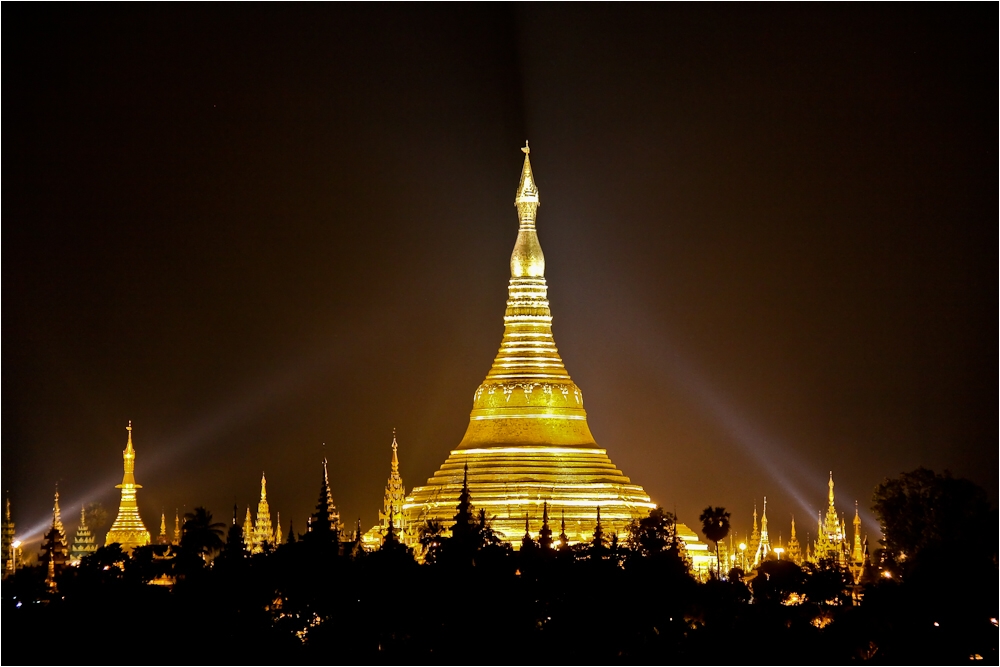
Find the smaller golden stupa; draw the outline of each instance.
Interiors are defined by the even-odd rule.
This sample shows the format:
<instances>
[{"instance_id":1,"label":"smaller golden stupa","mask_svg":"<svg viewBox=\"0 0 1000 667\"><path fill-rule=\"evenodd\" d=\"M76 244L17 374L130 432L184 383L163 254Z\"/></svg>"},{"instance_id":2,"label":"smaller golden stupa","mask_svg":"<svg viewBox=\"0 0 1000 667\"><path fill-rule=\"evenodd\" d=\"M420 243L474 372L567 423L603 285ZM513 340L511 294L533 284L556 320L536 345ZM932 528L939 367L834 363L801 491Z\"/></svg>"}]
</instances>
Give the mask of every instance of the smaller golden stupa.
<instances>
[{"instance_id":1,"label":"smaller golden stupa","mask_svg":"<svg viewBox=\"0 0 1000 667\"><path fill-rule=\"evenodd\" d=\"M136 492L141 486L135 482L134 471L135 452L132 441L132 429L130 421L127 427L128 437L127 446L123 453L124 463L124 474L122 483L115 487L121 490L121 499L118 514L106 537L105 546L118 542L125 551L130 552L134 547L150 545L150 534L145 527L139 514L136 499Z\"/></svg>"}]
</instances>

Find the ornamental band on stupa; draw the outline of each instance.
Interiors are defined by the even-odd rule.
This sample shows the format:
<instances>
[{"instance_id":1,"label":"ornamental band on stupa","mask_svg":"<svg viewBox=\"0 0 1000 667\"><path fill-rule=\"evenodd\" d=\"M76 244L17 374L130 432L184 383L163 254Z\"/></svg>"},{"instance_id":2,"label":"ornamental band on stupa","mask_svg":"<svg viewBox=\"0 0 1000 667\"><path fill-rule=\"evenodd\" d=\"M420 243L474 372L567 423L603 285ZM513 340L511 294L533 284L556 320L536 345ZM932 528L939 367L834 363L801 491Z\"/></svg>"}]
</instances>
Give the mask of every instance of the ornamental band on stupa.
<instances>
[{"instance_id":1,"label":"ornamental band on stupa","mask_svg":"<svg viewBox=\"0 0 1000 667\"><path fill-rule=\"evenodd\" d=\"M462 487L464 466L468 465L468 481L474 507L495 518L492 526L517 548L524 531L526 513L529 518L529 530L537 531L542 524L543 503L547 503L550 516L565 515L567 536L572 543L591 539L599 510L605 532L622 534L632 520L645 517L654 506L646 492L617 469L589 429L581 391L571 378L554 342L545 275L545 260L536 230L539 191L533 175L526 142L522 171L514 202L519 220L518 234L510 260L509 296L504 317L504 333L499 351L483 383L475 391L469 425L462 441L425 485L412 489L402 508L408 525L416 527L431 519L450 527ZM708 550L688 528L678 525L678 532L692 550Z\"/></svg>"}]
</instances>

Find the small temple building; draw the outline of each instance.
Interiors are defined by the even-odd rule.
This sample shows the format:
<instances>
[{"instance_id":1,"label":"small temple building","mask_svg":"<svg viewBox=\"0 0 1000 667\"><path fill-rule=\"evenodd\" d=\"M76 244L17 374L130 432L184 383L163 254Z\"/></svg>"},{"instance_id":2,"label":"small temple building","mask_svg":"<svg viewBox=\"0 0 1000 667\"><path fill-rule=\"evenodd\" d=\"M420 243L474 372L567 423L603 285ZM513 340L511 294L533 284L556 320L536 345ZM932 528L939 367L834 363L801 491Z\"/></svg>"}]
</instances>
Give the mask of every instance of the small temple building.
<instances>
[{"instance_id":1,"label":"small temple building","mask_svg":"<svg viewBox=\"0 0 1000 667\"><path fill-rule=\"evenodd\" d=\"M405 487L399 470L398 445L394 428L393 434L392 453L390 468L390 472L385 488L382 508L379 512L379 523L374 526L361 537L361 542L366 549L378 549L389 531L390 522L394 534L406 547L415 547L420 540L415 526L408 524L403 508L406 497Z\"/></svg>"},{"instance_id":2,"label":"small temple building","mask_svg":"<svg viewBox=\"0 0 1000 667\"><path fill-rule=\"evenodd\" d=\"M105 546L118 542L126 552L130 552L133 548L150 544L150 533L145 527L139 513L136 498L136 491L143 487L136 483L134 475L135 455L132 439L132 427L130 421L127 427L128 436L127 445L123 453L124 465L124 474L122 483L115 487L121 490L121 499L118 513L106 537Z\"/></svg>"},{"instance_id":3,"label":"small temple building","mask_svg":"<svg viewBox=\"0 0 1000 667\"><path fill-rule=\"evenodd\" d=\"M86 515L85 508L81 507L80 519L70 551L70 565L79 565L83 558L92 554L97 550L98 546L92 532L86 523Z\"/></svg>"},{"instance_id":4,"label":"small temple building","mask_svg":"<svg viewBox=\"0 0 1000 667\"><path fill-rule=\"evenodd\" d=\"M275 544L275 536L270 514L266 489L266 477L262 472L260 499L258 504L256 520L253 524L250 552L255 554L273 548ZM249 506L247 518L249 523ZM244 530L248 530L245 525Z\"/></svg>"},{"instance_id":5,"label":"small temple building","mask_svg":"<svg viewBox=\"0 0 1000 667\"><path fill-rule=\"evenodd\" d=\"M517 549L520 545L527 514L529 523L541 524L543 509L565 518L567 538L574 544L592 539L599 506L604 533L624 533L631 521L645 517L655 505L643 489L613 465L606 450L597 444L589 428L582 392L569 375L554 341L544 259L535 224L540 200L526 144L521 175L514 200L519 224L512 255L502 342L486 378L474 392L469 424L465 436L427 483L412 490L403 503L402 519L408 526L420 526L430 519L450 527L463 485L463 470L468 466L468 484L474 506L493 518L493 528ZM691 560L715 560L691 530L678 526L678 533L685 536Z\"/></svg>"}]
</instances>

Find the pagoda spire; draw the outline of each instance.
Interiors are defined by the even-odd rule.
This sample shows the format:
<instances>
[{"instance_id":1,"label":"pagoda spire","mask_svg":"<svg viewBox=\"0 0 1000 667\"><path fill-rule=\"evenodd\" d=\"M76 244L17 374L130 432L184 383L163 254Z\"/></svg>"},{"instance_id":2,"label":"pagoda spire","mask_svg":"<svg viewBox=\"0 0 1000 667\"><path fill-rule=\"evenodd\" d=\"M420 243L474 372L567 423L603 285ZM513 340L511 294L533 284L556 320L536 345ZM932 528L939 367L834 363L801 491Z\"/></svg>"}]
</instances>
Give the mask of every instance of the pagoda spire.
<instances>
[{"instance_id":1,"label":"pagoda spire","mask_svg":"<svg viewBox=\"0 0 1000 667\"><path fill-rule=\"evenodd\" d=\"M537 493L537 489L546 488L546 499L564 506L573 526L591 525L597 504L603 504L604 529L609 533L625 530L632 521L646 517L655 506L643 489L614 466L604 449L599 447L588 425L583 395L567 370L555 342L545 271L546 263L538 231L539 188L530 155L527 143L522 150L521 166L513 203L517 217L516 239L509 255L510 273L501 344L484 379L474 392L467 431L438 473L408 493L402 511L411 527L431 520L446 524L455 516L453 508L461 504L458 473L467 463L474 473L477 507L496 517L495 527L503 540L515 546L521 517L510 510ZM464 526L456 522L453 538ZM574 539L580 539L579 529L574 528Z\"/></svg>"},{"instance_id":2,"label":"pagoda spire","mask_svg":"<svg viewBox=\"0 0 1000 667\"><path fill-rule=\"evenodd\" d=\"M566 533L566 529L565 510L563 509L561 513L561 531L559 536L560 546L559 544L560 549L567 549L569 546L569 539Z\"/></svg>"},{"instance_id":3,"label":"pagoda spire","mask_svg":"<svg viewBox=\"0 0 1000 667\"><path fill-rule=\"evenodd\" d=\"M63 543L67 542L67 537L63 522L61 518L61 513L59 501L58 481L55 487L53 511L53 526L57 529L61 536Z\"/></svg>"},{"instance_id":4,"label":"pagoda spire","mask_svg":"<svg viewBox=\"0 0 1000 667\"><path fill-rule=\"evenodd\" d=\"M601 521L601 517L600 506L598 505L596 509L596 523L592 543L596 547L604 546L604 534Z\"/></svg>"},{"instance_id":5,"label":"pagoda spire","mask_svg":"<svg viewBox=\"0 0 1000 667\"><path fill-rule=\"evenodd\" d=\"M80 520L70 552L70 563L78 565L83 558L95 552L98 547L91 531L86 523L85 507L81 506Z\"/></svg>"},{"instance_id":6,"label":"pagoda spire","mask_svg":"<svg viewBox=\"0 0 1000 667\"><path fill-rule=\"evenodd\" d=\"M266 486L266 476L262 472L260 499L258 505L256 521L254 525L253 534L253 544L252 553L260 553L264 551L265 545L269 546L273 546L274 540L274 536L267 499Z\"/></svg>"},{"instance_id":7,"label":"pagoda spire","mask_svg":"<svg viewBox=\"0 0 1000 667\"><path fill-rule=\"evenodd\" d=\"M322 541L338 541L341 527L339 514L336 509L333 499L329 481L327 457L322 459L323 475L317 503L315 507L316 511L309 517L306 534L308 539L318 539Z\"/></svg>"},{"instance_id":8,"label":"pagoda spire","mask_svg":"<svg viewBox=\"0 0 1000 667\"><path fill-rule=\"evenodd\" d=\"M179 545L180 541L181 533L181 525L179 517L179 510L175 507L175 523L174 527L172 544Z\"/></svg>"},{"instance_id":9,"label":"pagoda spire","mask_svg":"<svg viewBox=\"0 0 1000 667\"><path fill-rule=\"evenodd\" d=\"M855 515L853 522L853 527L854 531L853 542L852 559L855 563L859 563L863 561L863 551L861 533L861 520L859 514L858 504L856 500Z\"/></svg>"},{"instance_id":10,"label":"pagoda spire","mask_svg":"<svg viewBox=\"0 0 1000 667\"><path fill-rule=\"evenodd\" d=\"M124 470L122 483L115 487L121 490L121 499L118 514L106 537L105 545L119 543L125 551L130 552L135 547L148 545L150 541L150 535L143 523L139 513L136 500L137 490L143 487L135 482L134 467L136 455L132 440L132 428L130 420L126 429L128 434L126 447L123 452Z\"/></svg>"},{"instance_id":11,"label":"pagoda spire","mask_svg":"<svg viewBox=\"0 0 1000 667\"><path fill-rule=\"evenodd\" d=\"M398 445L396 438L396 429L393 430L391 469L384 493L383 508L379 511L380 531L384 538L388 533L390 518L394 529L405 544L407 533L407 525L402 509L405 496L405 488L399 472Z\"/></svg>"},{"instance_id":12,"label":"pagoda spire","mask_svg":"<svg viewBox=\"0 0 1000 667\"><path fill-rule=\"evenodd\" d=\"M281 527L280 515L280 511L276 513L275 533L274 540L275 547L282 544L283 538Z\"/></svg>"},{"instance_id":13,"label":"pagoda spire","mask_svg":"<svg viewBox=\"0 0 1000 667\"><path fill-rule=\"evenodd\" d=\"M548 522L548 515L547 500L543 504L542 526L539 531L539 535L538 542L540 547L547 550L551 548L552 542L552 532Z\"/></svg>"},{"instance_id":14,"label":"pagoda spire","mask_svg":"<svg viewBox=\"0 0 1000 667\"><path fill-rule=\"evenodd\" d=\"M253 522L249 504L248 504L243 526L243 540L245 547L248 552L253 552L254 544L254 539Z\"/></svg>"},{"instance_id":15,"label":"pagoda spire","mask_svg":"<svg viewBox=\"0 0 1000 667\"><path fill-rule=\"evenodd\" d=\"M12 519L10 499L6 496L5 501L5 509L2 526L2 547L0 547L0 551L2 551L3 575L5 577L16 570L16 563L17 557L15 552L19 550L14 545L16 538L15 536L16 532L15 525Z\"/></svg>"},{"instance_id":16,"label":"pagoda spire","mask_svg":"<svg viewBox=\"0 0 1000 667\"><path fill-rule=\"evenodd\" d=\"M487 377L474 394L474 403L469 427L458 449L489 447L505 444L557 445L591 447L597 446L586 420L581 391L571 379L555 345L545 277L545 260L536 230L536 215L539 204L538 190L529 156L530 149L525 145L523 166L514 201L518 216L518 233L510 259L510 276L502 342Z\"/></svg>"},{"instance_id":17,"label":"pagoda spire","mask_svg":"<svg viewBox=\"0 0 1000 667\"><path fill-rule=\"evenodd\" d=\"M763 502L763 509L761 517L760 539L754 559L754 565L759 565L767 556L771 550L768 532L768 522L766 514L766 495Z\"/></svg>"},{"instance_id":18,"label":"pagoda spire","mask_svg":"<svg viewBox=\"0 0 1000 667\"><path fill-rule=\"evenodd\" d=\"M170 538L167 532L166 520L165 516L165 512L161 512L161 521L159 534L157 538L157 543L161 545L166 545L170 544Z\"/></svg>"},{"instance_id":19,"label":"pagoda spire","mask_svg":"<svg viewBox=\"0 0 1000 667\"><path fill-rule=\"evenodd\" d=\"M797 537L794 516L792 516L791 521L790 539L788 545L788 559L799 565L802 559L801 547Z\"/></svg>"}]
</instances>

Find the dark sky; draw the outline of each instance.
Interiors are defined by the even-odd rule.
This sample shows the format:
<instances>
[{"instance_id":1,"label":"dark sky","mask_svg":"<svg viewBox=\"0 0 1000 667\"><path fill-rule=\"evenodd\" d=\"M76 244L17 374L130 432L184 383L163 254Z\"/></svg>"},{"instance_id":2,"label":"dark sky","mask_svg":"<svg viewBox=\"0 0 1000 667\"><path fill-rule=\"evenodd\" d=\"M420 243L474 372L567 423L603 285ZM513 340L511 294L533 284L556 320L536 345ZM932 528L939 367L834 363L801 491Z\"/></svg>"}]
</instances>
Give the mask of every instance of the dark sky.
<instances>
[{"instance_id":1,"label":"dark sky","mask_svg":"<svg viewBox=\"0 0 1000 667\"><path fill-rule=\"evenodd\" d=\"M268 472L270 506L301 531L316 499L324 450L330 459L334 497L348 522L374 523L388 472L392 428L398 429L406 487L424 483L464 435L472 398L500 343L509 259L517 224L513 201L526 137L541 194L538 232L545 251L556 339L568 369L585 394L591 428L614 462L657 501L692 525L708 503L731 509L737 530L747 529L754 501L768 495L773 540L795 513L802 534L812 529L832 468L842 511L868 507L875 483L921 465L972 478L997 499L997 4L968 5L368 6L84 6L13 4L4 10L2 476L21 532L46 520L57 480L69 519L83 501L102 500L114 514L127 421L134 421L141 513L155 533L159 512L205 504L220 518L256 499L261 470Z\"/></svg>"}]
</instances>

